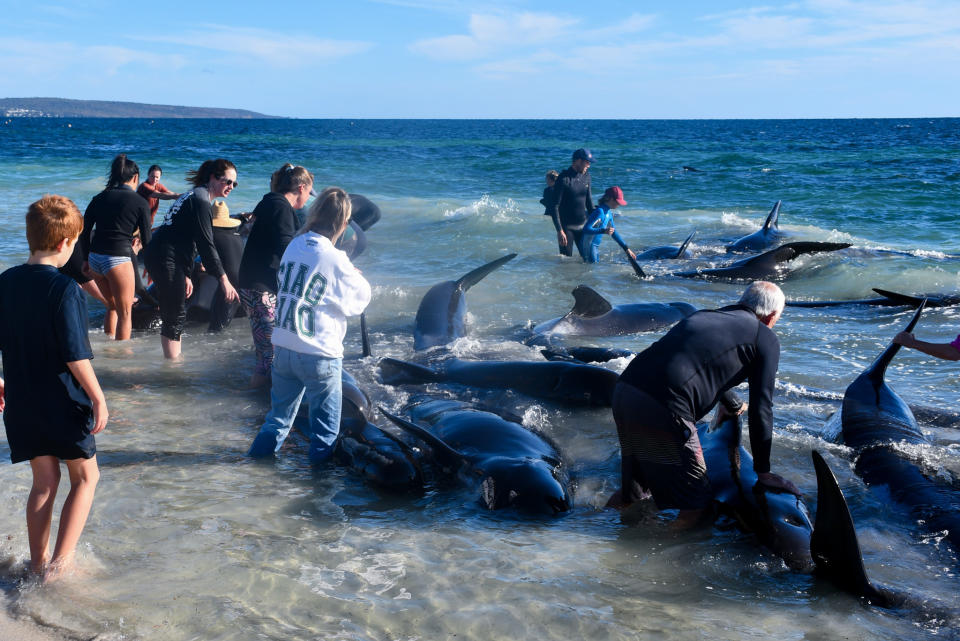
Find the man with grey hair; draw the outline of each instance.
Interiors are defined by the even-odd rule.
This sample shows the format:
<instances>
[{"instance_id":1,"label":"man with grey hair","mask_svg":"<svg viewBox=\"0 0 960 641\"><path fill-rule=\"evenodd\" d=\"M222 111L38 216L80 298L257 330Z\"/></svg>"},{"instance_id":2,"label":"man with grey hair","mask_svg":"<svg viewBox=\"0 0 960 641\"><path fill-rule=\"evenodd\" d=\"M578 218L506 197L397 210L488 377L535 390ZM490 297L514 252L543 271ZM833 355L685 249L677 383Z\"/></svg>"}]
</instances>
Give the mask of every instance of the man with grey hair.
<instances>
[{"instance_id":1,"label":"man with grey hair","mask_svg":"<svg viewBox=\"0 0 960 641\"><path fill-rule=\"evenodd\" d=\"M731 389L745 380L750 384L749 428L754 467L760 483L800 495L793 483L769 471L773 422L772 401L780 351L779 341L772 329L779 319L786 303L781 289L771 282L757 281L748 287L736 305L714 310L701 310L680 321L667 334L635 357L621 376L613 395L612 407L621 447L621 490L608 501L610 507L623 508L651 493L659 509L680 509L677 525L691 525L699 521L713 500L695 424L719 402L718 416L739 415L749 407Z\"/></svg>"}]
</instances>

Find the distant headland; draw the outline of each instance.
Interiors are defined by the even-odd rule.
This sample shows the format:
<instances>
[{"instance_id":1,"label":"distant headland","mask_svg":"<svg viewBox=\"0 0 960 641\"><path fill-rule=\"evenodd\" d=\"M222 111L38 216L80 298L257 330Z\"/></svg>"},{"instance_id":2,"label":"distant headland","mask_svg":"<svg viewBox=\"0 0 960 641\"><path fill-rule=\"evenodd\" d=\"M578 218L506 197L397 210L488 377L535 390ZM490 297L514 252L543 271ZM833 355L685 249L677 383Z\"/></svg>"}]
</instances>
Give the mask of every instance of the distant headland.
<instances>
[{"instance_id":1,"label":"distant headland","mask_svg":"<svg viewBox=\"0 0 960 641\"><path fill-rule=\"evenodd\" d=\"M213 118L258 119L279 118L247 110L163 105L126 102L34 97L36 98L0 98L0 117L90 118Z\"/></svg>"}]
</instances>

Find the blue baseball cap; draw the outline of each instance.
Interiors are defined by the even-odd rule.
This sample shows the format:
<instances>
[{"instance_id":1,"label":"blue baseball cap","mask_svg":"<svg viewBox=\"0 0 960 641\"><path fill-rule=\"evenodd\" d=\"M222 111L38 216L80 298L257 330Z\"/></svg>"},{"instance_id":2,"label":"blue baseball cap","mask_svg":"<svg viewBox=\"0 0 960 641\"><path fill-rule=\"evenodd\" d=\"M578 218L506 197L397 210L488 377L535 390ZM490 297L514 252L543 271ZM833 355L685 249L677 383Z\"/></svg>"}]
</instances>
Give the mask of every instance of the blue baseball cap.
<instances>
[{"instance_id":1,"label":"blue baseball cap","mask_svg":"<svg viewBox=\"0 0 960 641\"><path fill-rule=\"evenodd\" d=\"M594 163L594 158L592 154L589 150L584 148L580 148L573 152L573 160L581 159L586 161L590 163Z\"/></svg>"}]
</instances>

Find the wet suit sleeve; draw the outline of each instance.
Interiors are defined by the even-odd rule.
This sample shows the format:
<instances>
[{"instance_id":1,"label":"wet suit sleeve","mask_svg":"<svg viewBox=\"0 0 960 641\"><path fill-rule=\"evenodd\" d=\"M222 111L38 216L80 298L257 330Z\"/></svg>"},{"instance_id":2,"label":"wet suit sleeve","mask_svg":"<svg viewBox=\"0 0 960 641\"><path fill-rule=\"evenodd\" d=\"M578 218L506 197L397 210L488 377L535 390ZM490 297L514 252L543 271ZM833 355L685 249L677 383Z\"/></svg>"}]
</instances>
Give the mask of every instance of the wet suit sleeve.
<instances>
[{"instance_id":1,"label":"wet suit sleeve","mask_svg":"<svg viewBox=\"0 0 960 641\"><path fill-rule=\"evenodd\" d=\"M757 355L748 378L750 393L750 400L748 412L751 448L754 459L754 471L758 473L769 472L773 422L773 395L780 354L779 341L773 331L762 332L759 338Z\"/></svg>"},{"instance_id":2,"label":"wet suit sleeve","mask_svg":"<svg viewBox=\"0 0 960 641\"><path fill-rule=\"evenodd\" d=\"M630 249L625 242L615 229L612 237L617 244L624 250Z\"/></svg>"},{"instance_id":3,"label":"wet suit sleeve","mask_svg":"<svg viewBox=\"0 0 960 641\"><path fill-rule=\"evenodd\" d=\"M145 200L141 208L139 206L138 219L138 226L140 234L141 244L145 247L149 242L151 238L151 221L150 210Z\"/></svg>"},{"instance_id":4,"label":"wet suit sleeve","mask_svg":"<svg viewBox=\"0 0 960 641\"><path fill-rule=\"evenodd\" d=\"M568 191L569 179L567 176L561 176L554 185L552 202L549 206L549 210L556 230L559 232L561 229L561 224L559 212L560 207L564 194Z\"/></svg>"},{"instance_id":5,"label":"wet suit sleeve","mask_svg":"<svg viewBox=\"0 0 960 641\"><path fill-rule=\"evenodd\" d=\"M592 210L583 227L582 232L585 235L595 235L605 233L606 227L606 223L603 209L599 207Z\"/></svg>"},{"instance_id":6,"label":"wet suit sleeve","mask_svg":"<svg viewBox=\"0 0 960 641\"><path fill-rule=\"evenodd\" d=\"M193 237L204 268L212 276L218 279L225 273L213 240L212 215L212 206L202 198L194 196L193 216L191 218Z\"/></svg>"}]
</instances>

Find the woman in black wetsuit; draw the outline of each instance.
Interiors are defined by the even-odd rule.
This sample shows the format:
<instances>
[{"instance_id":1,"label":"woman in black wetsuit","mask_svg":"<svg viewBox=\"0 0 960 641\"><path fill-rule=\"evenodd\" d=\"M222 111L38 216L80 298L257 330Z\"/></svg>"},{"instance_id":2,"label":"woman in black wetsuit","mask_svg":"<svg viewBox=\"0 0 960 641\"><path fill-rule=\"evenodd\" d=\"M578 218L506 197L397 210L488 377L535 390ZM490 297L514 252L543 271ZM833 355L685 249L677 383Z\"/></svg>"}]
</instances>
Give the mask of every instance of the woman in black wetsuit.
<instances>
[{"instance_id":1,"label":"woman in black wetsuit","mask_svg":"<svg viewBox=\"0 0 960 641\"><path fill-rule=\"evenodd\" d=\"M92 199L84 215L84 227L78 244L85 259L82 270L93 279L107 302L107 314L104 325L105 334L114 335L116 340L130 339L132 323L131 312L134 300L136 279L132 248L134 233L138 230L143 244L150 241L150 217L147 202L135 192L139 179L139 168L134 162L121 153L113 161L105 190Z\"/></svg>"},{"instance_id":2,"label":"woman in black wetsuit","mask_svg":"<svg viewBox=\"0 0 960 641\"><path fill-rule=\"evenodd\" d=\"M206 272L219 280L226 302L237 301L237 293L225 273L213 241L212 218L212 203L215 198L224 198L238 185L236 166L227 159L206 160L196 171L188 172L187 180L195 187L179 197L170 208L145 251L145 264L156 285L159 302L161 322L161 340L165 358L175 360L181 357L181 337L185 315L185 300L192 294L193 284L189 277L198 252Z\"/></svg>"}]
</instances>

